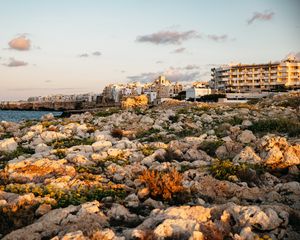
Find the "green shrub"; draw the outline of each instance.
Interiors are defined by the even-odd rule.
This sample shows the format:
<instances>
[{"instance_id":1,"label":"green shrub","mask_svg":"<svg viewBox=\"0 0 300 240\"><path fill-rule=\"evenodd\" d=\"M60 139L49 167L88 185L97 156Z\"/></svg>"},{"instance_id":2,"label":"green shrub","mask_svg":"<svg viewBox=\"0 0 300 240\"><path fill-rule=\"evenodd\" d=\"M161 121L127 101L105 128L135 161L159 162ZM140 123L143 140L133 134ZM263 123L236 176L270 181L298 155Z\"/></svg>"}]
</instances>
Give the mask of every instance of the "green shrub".
<instances>
[{"instance_id":1,"label":"green shrub","mask_svg":"<svg viewBox=\"0 0 300 240\"><path fill-rule=\"evenodd\" d=\"M211 165L210 169L209 169L212 175L213 176L217 179L222 180L230 180L229 176L237 176L241 181L249 183L253 183L258 184L260 183L259 176L265 172L265 170L263 166L255 164L248 164L244 163L240 164L235 164L229 160L217 160Z\"/></svg>"},{"instance_id":2,"label":"green shrub","mask_svg":"<svg viewBox=\"0 0 300 240\"><path fill-rule=\"evenodd\" d=\"M234 117L227 121L227 122L233 126L237 125L241 125L243 121L243 119L237 116L234 116Z\"/></svg>"},{"instance_id":3,"label":"green shrub","mask_svg":"<svg viewBox=\"0 0 300 240\"><path fill-rule=\"evenodd\" d=\"M66 157L66 153L65 149L58 149L54 152L54 156L55 155L60 159L62 159Z\"/></svg>"},{"instance_id":4,"label":"green shrub","mask_svg":"<svg viewBox=\"0 0 300 240\"><path fill-rule=\"evenodd\" d=\"M175 115L173 115L169 116L169 120L173 123L175 123L179 121L179 117L181 117L177 114Z\"/></svg>"},{"instance_id":5,"label":"green shrub","mask_svg":"<svg viewBox=\"0 0 300 240\"><path fill-rule=\"evenodd\" d=\"M70 138L72 139L56 140L48 144L49 145L53 147L55 149L60 149L69 148L73 146L84 145L92 145L95 141L95 140L91 138L86 138L80 139Z\"/></svg>"},{"instance_id":6,"label":"green shrub","mask_svg":"<svg viewBox=\"0 0 300 240\"><path fill-rule=\"evenodd\" d=\"M152 128L149 128L151 129L141 132L139 132L136 137L139 138L147 137L153 134L161 132L160 131L160 130Z\"/></svg>"},{"instance_id":7,"label":"green shrub","mask_svg":"<svg viewBox=\"0 0 300 240\"><path fill-rule=\"evenodd\" d=\"M153 154L154 153L156 149L154 148L148 147L144 147L140 149L144 156L149 156Z\"/></svg>"},{"instance_id":8,"label":"green shrub","mask_svg":"<svg viewBox=\"0 0 300 240\"><path fill-rule=\"evenodd\" d=\"M105 109L102 109L104 110L96 113L95 112L95 116L98 117L106 117L112 115L116 113L119 113L120 111L120 109L118 108L109 108Z\"/></svg>"},{"instance_id":9,"label":"green shrub","mask_svg":"<svg viewBox=\"0 0 300 240\"><path fill-rule=\"evenodd\" d=\"M13 136L14 135L10 132L5 132L7 133L2 133L4 134L0 135L0 140L7 139L8 138L12 138Z\"/></svg>"},{"instance_id":10,"label":"green shrub","mask_svg":"<svg viewBox=\"0 0 300 240\"><path fill-rule=\"evenodd\" d=\"M253 125L249 127L250 130L256 133L267 133L265 132L272 133L278 133L287 134L291 137L295 137L300 136L300 122L291 119L283 118L279 118L277 119L271 119L259 120L253 123Z\"/></svg>"},{"instance_id":11,"label":"green shrub","mask_svg":"<svg viewBox=\"0 0 300 240\"><path fill-rule=\"evenodd\" d=\"M6 162L13 159L26 154L30 154L30 155L35 153L35 150L29 148L25 148L21 146L18 146L16 150L12 152L0 152L0 161L2 162ZM1 166L1 162L0 164Z\"/></svg>"},{"instance_id":12,"label":"green shrub","mask_svg":"<svg viewBox=\"0 0 300 240\"><path fill-rule=\"evenodd\" d=\"M279 103L278 105L283 107L287 107L298 108L300 105L300 97L295 96L297 97L292 97L286 100Z\"/></svg>"},{"instance_id":13,"label":"green shrub","mask_svg":"<svg viewBox=\"0 0 300 240\"><path fill-rule=\"evenodd\" d=\"M219 140L215 141L204 141L200 144L199 149L203 150L204 151L209 155L213 157L217 156L216 155L215 152L219 146L221 146L223 143L223 141Z\"/></svg>"},{"instance_id":14,"label":"green shrub","mask_svg":"<svg viewBox=\"0 0 300 240\"><path fill-rule=\"evenodd\" d=\"M5 191L19 194L32 193L36 196L45 197L49 197L54 199L58 202L54 207L66 207L70 205L78 205L88 201L98 200L99 202L102 198L110 196L113 197L118 197L123 198L126 193L124 189L119 187L104 187L100 185L88 186L79 186L74 189L67 189L56 188L50 185L46 186L42 185L28 184L10 184L5 187Z\"/></svg>"}]
</instances>

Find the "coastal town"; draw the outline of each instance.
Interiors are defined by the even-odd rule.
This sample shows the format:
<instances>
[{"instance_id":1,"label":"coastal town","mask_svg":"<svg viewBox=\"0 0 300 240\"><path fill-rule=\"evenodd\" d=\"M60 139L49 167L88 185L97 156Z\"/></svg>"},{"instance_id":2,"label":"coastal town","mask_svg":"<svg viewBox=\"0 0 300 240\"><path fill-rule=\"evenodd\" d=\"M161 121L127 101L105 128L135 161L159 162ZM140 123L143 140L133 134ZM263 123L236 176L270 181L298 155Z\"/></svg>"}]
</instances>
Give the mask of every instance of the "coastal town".
<instances>
[{"instance_id":1,"label":"coastal town","mask_svg":"<svg viewBox=\"0 0 300 240\"><path fill-rule=\"evenodd\" d=\"M26 108L39 110L43 109L58 110L88 109L97 107L116 106L121 106L126 99L143 95L147 96L146 104L157 105L169 99L177 99L191 101L201 101L238 102L246 102L252 99L258 99L281 92L291 91L300 89L300 60L295 58L295 56L289 56L280 62L272 62L261 64L230 64L211 69L211 79L205 82L201 81L193 82L188 84L179 82L172 82L164 76L159 76L151 82L143 84L139 82L132 82L120 84L116 83L107 85L100 94L95 93L64 95L60 94L47 96L29 97L27 101L9 102L0 102L0 109L19 109ZM215 95L215 98L209 98L210 95Z\"/></svg>"}]
</instances>

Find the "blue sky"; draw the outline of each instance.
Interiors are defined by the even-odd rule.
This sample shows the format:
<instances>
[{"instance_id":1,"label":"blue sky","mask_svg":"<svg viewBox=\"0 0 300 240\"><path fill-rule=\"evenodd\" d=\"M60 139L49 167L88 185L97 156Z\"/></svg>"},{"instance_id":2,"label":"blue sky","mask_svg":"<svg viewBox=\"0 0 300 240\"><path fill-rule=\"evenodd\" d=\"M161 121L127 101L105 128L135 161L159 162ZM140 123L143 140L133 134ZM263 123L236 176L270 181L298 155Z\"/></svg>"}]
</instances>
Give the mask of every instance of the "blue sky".
<instances>
[{"instance_id":1,"label":"blue sky","mask_svg":"<svg viewBox=\"0 0 300 240\"><path fill-rule=\"evenodd\" d=\"M192 81L196 80L207 81L210 77L209 69L216 64L223 64L231 62L256 63L280 60L291 52L300 53L300 0L212 0L208 1L194 0L86 0L0 0L0 100L25 99L30 96L63 93L100 92L107 83L125 82L135 80L148 81L163 72L172 80ZM18 39L31 44L21 49L11 41Z\"/></svg>"}]
</instances>

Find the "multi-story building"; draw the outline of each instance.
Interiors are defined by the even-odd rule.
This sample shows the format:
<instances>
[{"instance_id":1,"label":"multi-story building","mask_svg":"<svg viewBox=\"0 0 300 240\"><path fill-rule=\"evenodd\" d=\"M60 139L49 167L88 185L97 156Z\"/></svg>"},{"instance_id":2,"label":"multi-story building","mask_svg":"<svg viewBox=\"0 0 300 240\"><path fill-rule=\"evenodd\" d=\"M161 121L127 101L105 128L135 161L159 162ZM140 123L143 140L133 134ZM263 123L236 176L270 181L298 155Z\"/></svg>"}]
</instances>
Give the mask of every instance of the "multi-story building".
<instances>
[{"instance_id":1,"label":"multi-story building","mask_svg":"<svg viewBox=\"0 0 300 240\"><path fill-rule=\"evenodd\" d=\"M288 58L279 62L270 63L262 64L243 64L225 65L218 68L212 68L212 79L210 83L211 87L218 92L233 93L258 92L266 91L270 91L278 89L287 88L300 88L300 61L293 57L288 57Z\"/></svg>"}]
</instances>

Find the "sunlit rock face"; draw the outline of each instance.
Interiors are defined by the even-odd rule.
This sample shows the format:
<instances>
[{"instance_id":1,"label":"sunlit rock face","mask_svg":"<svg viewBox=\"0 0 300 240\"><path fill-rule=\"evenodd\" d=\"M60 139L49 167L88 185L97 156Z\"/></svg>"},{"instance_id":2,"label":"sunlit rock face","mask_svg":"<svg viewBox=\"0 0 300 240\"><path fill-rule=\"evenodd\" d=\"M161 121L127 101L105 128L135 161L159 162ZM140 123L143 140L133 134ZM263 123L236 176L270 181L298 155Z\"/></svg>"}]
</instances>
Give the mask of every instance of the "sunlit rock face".
<instances>
[{"instance_id":1,"label":"sunlit rock face","mask_svg":"<svg viewBox=\"0 0 300 240\"><path fill-rule=\"evenodd\" d=\"M123 101L122 102L121 104L123 109L138 108L143 108L147 106L148 102L148 97L145 95L139 95L141 96L131 97L130 97Z\"/></svg>"}]
</instances>

